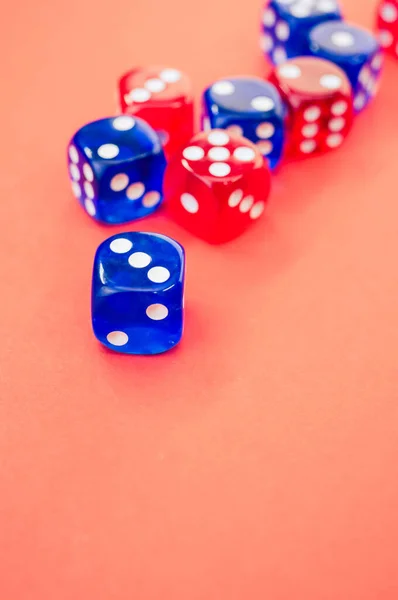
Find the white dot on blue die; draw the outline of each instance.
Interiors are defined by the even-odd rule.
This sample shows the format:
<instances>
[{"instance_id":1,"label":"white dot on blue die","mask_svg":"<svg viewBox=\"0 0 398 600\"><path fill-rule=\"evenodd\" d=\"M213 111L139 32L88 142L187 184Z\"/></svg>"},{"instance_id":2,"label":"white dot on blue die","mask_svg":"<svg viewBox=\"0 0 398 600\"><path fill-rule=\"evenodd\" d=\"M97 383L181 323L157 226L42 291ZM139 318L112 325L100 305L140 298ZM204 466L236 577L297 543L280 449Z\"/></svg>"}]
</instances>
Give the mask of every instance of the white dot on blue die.
<instances>
[{"instance_id":1,"label":"white dot on blue die","mask_svg":"<svg viewBox=\"0 0 398 600\"><path fill-rule=\"evenodd\" d=\"M149 306L148 306L146 310L146 314L150 319L155 320L161 320L165 319L168 315L169 312L166 306L162 304L153 304Z\"/></svg>"},{"instance_id":2,"label":"white dot on blue die","mask_svg":"<svg viewBox=\"0 0 398 600\"><path fill-rule=\"evenodd\" d=\"M123 346L127 344L129 339L127 334L125 332L119 331L111 331L107 336L107 342L114 346Z\"/></svg>"},{"instance_id":3,"label":"white dot on blue die","mask_svg":"<svg viewBox=\"0 0 398 600\"><path fill-rule=\"evenodd\" d=\"M118 254L122 254L130 251L133 246L132 242L126 238L117 238L112 241L109 246L111 251Z\"/></svg>"},{"instance_id":4,"label":"white dot on blue die","mask_svg":"<svg viewBox=\"0 0 398 600\"><path fill-rule=\"evenodd\" d=\"M135 121L131 116L123 115L125 116L120 116L114 119L113 122L113 127L117 130L122 131L126 131L132 129L135 125Z\"/></svg>"},{"instance_id":5,"label":"white dot on blue die","mask_svg":"<svg viewBox=\"0 0 398 600\"><path fill-rule=\"evenodd\" d=\"M275 103L272 98L270 98L266 96L256 96L258 97L254 97L251 101L251 107L258 111L262 111L266 112L271 110L275 107Z\"/></svg>"},{"instance_id":6,"label":"white dot on blue die","mask_svg":"<svg viewBox=\"0 0 398 600\"><path fill-rule=\"evenodd\" d=\"M104 144L99 147L97 151L98 154L101 158L106 159L112 159L116 157L119 153L119 149L117 145L110 143L106 144Z\"/></svg>"},{"instance_id":7,"label":"white dot on blue die","mask_svg":"<svg viewBox=\"0 0 398 600\"><path fill-rule=\"evenodd\" d=\"M212 86L212 90L215 94L222 95L231 95L235 92L235 87L232 82L228 81L219 81Z\"/></svg>"},{"instance_id":8,"label":"white dot on blue die","mask_svg":"<svg viewBox=\"0 0 398 600\"><path fill-rule=\"evenodd\" d=\"M149 280L155 283L163 283L167 281L170 277L170 272L167 268L159 266L155 267L153 267L148 271L147 275Z\"/></svg>"},{"instance_id":9,"label":"white dot on blue die","mask_svg":"<svg viewBox=\"0 0 398 600\"><path fill-rule=\"evenodd\" d=\"M142 252L135 252L129 257L128 261L130 265L131 266L135 268L143 268L149 265L152 259L151 256L146 253Z\"/></svg>"},{"instance_id":10,"label":"white dot on blue die","mask_svg":"<svg viewBox=\"0 0 398 600\"><path fill-rule=\"evenodd\" d=\"M73 163L78 163L79 159L79 156L75 146L71 145L69 148L69 156Z\"/></svg>"}]
</instances>

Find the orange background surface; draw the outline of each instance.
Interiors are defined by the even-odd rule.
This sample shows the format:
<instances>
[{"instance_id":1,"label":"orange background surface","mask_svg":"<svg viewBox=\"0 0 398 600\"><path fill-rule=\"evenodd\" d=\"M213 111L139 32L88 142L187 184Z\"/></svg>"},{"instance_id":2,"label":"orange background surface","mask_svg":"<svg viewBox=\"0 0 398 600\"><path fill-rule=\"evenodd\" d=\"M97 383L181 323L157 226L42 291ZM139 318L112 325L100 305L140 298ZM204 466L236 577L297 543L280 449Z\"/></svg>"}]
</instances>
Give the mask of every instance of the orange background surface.
<instances>
[{"instance_id":1,"label":"orange background surface","mask_svg":"<svg viewBox=\"0 0 398 600\"><path fill-rule=\"evenodd\" d=\"M106 3L93 0L27 0L3 6L2 61L1 223L0 390L0 592L1 600L248 600L390 600L398 598L398 376L398 214L397 191L398 120L398 63L388 60L380 96L358 120L350 137L338 152L282 167L276 176L267 216L245 235L227 246L211 247L183 231L163 214L120 228L164 232L185 244L188 264L186 333L178 350L155 358L114 355L102 349L91 334L89 301L92 258L99 242L119 229L100 227L87 217L72 196L66 174L65 149L70 135L86 121L114 114L116 76L135 64L167 63L191 74L197 94L217 77L238 74L261 74L265 65L257 46L261 1L114 0ZM344 0L348 18L370 26L374 8L372 0Z\"/></svg>"}]
</instances>

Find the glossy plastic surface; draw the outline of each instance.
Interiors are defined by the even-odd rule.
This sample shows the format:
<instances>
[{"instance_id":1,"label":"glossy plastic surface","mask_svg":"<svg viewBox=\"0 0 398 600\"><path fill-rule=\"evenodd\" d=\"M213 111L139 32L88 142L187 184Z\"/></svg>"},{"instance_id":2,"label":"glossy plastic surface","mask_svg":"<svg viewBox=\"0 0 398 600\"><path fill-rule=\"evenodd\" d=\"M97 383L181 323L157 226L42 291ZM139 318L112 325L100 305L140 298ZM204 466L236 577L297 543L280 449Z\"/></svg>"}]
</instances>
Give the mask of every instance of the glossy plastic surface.
<instances>
[{"instance_id":1,"label":"glossy plastic surface","mask_svg":"<svg viewBox=\"0 0 398 600\"><path fill-rule=\"evenodd\" d=\"M237 237L262 215L270 191L271 179L270 171L257 147L245 138L227 131L217 129L199 134L193 138L188 146L175 156L166 169L164 191L168 210L175 220L191 232L211 243L223 243Z\"/></svg>"},{"instance_id":2,"label":"glossy plastic surface","mask_svg":"<svg viewBox=\"0 0 398 600\"><path fill-rule=\"evenodd\" d=\"M263 11L261 45L263 51L273 64L280 64L288 58L308 54L308 35L311 29L317 25L326 21L342 19L341 9L337 0L272 0L267 2Z\"/></svg>"},{"instance_id":3,"label":"glossy plastic surface","mask_svg":"<svg viewBox=\"0 0 398 600\"><path fill-rule=\"evenodd\" d=\"M310 53L317 57L326 59L338 65L346 74L354 91L354 107L357 113L362 111L376 93L378 88L377 83L380 77L383 60L379 43L374 35L369 31L358 26L341 22L332 22L319 25L310 32Z\"/></svg>"},{"instance_id":4,"label":"glossy plastic surface","mask_svg":"<svg viewBox=\"0 0 398 600\"><path fill-rule=\"evenodd\" d=\"M275 168L282 156L284 141L284 107L280 95L275 86L256 77L235 77L217 81L204 92L203 99L202 129L222 128L233 133L238 133L253 142L267 159L271 168Z\"/></svg>"},{"instance_id":5,"label":"glossy plastic surface","mask_svg":"<svg viewBox=\"0 0 398 600\"><path fill-rule=\"evenodd\" d=\"M312 57L297 57L275 68L270 78L278 88L288 108L288 113L286 122L288 139L287 151L291 156L303 157L337 148L341 145L351 128L353 121L353 101L351 85L345 74L340 68L328 61Z\"/></svg>"},{"instance_id":6,"label":"glossy plastic surface","mask_svg":"<svg viewBox=\"0 0 398 600\"><path fill-rule=\"evenodd\" d=\"M162 66L151 66L143 68L136 68L124 74L119 81L119 98L121 111L127 114L139 116L150 124L158 133L163 144L166 156L170 156L192 137L194 129L194 118L192 88L191 82L187 75L174 68Z\"/></svg>"},{"instance_id":7,"label":"glossy plastic surface","mask_svg":"<svg viewBox=\"0 0 398 600\"><path fill-rule=\"evenodd\" d=\"M180 244L168 237L159 234L135 232L114 235L103 242L97 250L94 262L92 290L92 324L94 332L99 341L112 350L128 354L156 354L164 352L172 348L180 341L183 330L184 258L184 250Z\"/></svg>"},{"instance_id":8,"label":"glossy plastic surface","mask_svg":"<svg viewBox=\"0 0 398 600\"><path fill-rule=\"evenodd\" d=\"M114 224L127 222L146 216L158 208L162 200L162 188L165 160L159 137L149 125L140 119L129 116L120 116L99 120L85 125L73 137L68 148L68 167L72 185L72 191L88 214L95 219L103 223Z\"/></svg>"},{"instance_id":9,"label":"glossy plastic surface","mask_svg":"<svg viewBox=\"0 0 398 600\"><path fill-rule=\"evenodd\" d=\"M378 5L377 16L377 24L378 38L381 45L385 50L387 52L396 58L398 58L398 0L384 0Z\"/></svg>"}]
</instances>

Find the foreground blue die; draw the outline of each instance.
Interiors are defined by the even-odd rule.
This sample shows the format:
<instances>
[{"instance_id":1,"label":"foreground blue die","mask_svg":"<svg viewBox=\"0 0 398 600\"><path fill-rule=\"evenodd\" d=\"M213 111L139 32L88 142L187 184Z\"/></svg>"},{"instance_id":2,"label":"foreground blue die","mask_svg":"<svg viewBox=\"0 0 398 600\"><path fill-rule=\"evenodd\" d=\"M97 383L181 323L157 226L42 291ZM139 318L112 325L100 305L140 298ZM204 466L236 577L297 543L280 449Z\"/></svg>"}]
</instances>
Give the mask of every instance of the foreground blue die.
<instances>
[{"instance_id":1,"label":"foreground blue die","mask_svg":"<svg viewBox=\"0 0 398 600\"><path fill-rule=\"evenodd\" d=\"M69 174L72 182L72 190L87 213L98 221L110 224L124 223L150 214L159 206L162 200L162 188L163 176L166 163L160 140L154 130L143 120L124 115L119 117L102 119L85 125L73 137L68 149Z\"/></svg>"},{"instance_id":2,"label":"foreground blue die","mask_svg":"<svg viewBox=\"0 0 398 600\"><path fill-rule=\"evenodd\" d=\"M341 22L331 22L317 26L311 31L309 39L310 43L310 52L315 56L332 61L345 71L353 89L354 97L354 107L357 113L363 110L377 91L377 83L380 75L383 61L379 43L372 33L360 27Z\"/></svg>"},{"instance_id":3,"label":"foreground blue die","mask_svg":"<svg viewBox=\"0 0 398 600\"><path fill-rule=\"evenodd\" d=\"M326 21L340 20L342 16L338 0L272 0L267 2L263 12L261 44L262 50L266 54L273 64L280 64L289 58L308 54L308 35L311 29L317 25Z\"/></svg>"},{"instance_id":4,"label":"foreground blue die","mask_svg":"<svg viewBox=\"0 0 398 600\"><path fill-rule=\"evenodd\" d=\"M236 77L218 81L205 90L203 97L203 108L202 125L203 129L226 129L232 134L239 134L256 144L261 153L267 158L271 168L275 167L281 159L284 143L284 107L278 91L272 84L255 77Z\"/></svg>"},{"instance_id":5,"label":"foreground blue die","mask_svg":"<svg viewBox=\"0 0 398 600\"><path fill-rule=\"evenodd\" d=\"M104 241L98 248L94 262L92 292L92 323L94 333L98 340L110 349L127 354L158 354L173 348L181 339L183 331L184 262L184 251L181 245L167 236L150 233L135 232L115 235Z\"/></svg>"}]
</instances>

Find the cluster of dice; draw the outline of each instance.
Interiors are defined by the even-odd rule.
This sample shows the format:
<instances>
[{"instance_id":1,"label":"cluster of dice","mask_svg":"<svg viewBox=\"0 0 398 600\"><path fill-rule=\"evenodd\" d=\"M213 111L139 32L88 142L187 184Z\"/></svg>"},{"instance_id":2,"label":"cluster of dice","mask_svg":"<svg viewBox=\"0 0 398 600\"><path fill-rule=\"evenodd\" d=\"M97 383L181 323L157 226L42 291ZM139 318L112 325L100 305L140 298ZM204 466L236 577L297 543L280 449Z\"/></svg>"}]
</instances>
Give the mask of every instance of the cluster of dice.
<instances>
[{"instance_id":1,"label":"cluster of dice","mask_svg":"<svg viewBox=\"0 0 398 600\"><path fill-rule=\"evenodd\" d=\"M222 243L237 237L262 215L270 192L271 173L284 157L304 157L339 147L347 135L357 114L365 108L376 91L383 60L381 46L396 45L398 12L395 0L383 3L378 14L383 21L379 40L370 32L344 21L336 0L269 0L263 12L261 46L275 67L267 81L256 77L234 77L216 81L203 94L201 123L202 132L194 136L194 112L191 85L187 76L174 68L158 67L134 69L119 80L120 112L118 116L89 123L76 132L68 147L69 172L74 193L87 213L99 223L118 224L144 217L152 213L165 201L169 214L185 228L211 243ZM173 348L180 340L183 332L184 250L178 242L159 234L135 232L115 235L100 244L95 257L92 291L92 319L95 336L108 348L130 354L157 354Z\"/></svg>"}]
</instances>

